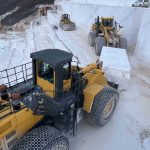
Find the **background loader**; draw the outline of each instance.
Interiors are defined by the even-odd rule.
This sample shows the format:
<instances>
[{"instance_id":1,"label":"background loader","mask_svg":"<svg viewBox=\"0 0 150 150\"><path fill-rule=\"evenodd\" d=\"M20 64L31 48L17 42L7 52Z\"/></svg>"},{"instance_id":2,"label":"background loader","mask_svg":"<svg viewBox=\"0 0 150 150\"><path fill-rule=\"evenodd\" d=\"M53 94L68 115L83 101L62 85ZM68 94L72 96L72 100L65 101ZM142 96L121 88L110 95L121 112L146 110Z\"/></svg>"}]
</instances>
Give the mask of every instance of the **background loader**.
<instances>
[{"instance_id":1,"label":"background loader","mask_svg":"<svg viewBox=\"0 0 150 150\"><path fill-rule=\"evenodd\" d=\"M64 14L61 16L60 25L60 26L63 30L68 31L76 30L76 24L70 20L70 15L66 14Z\"/></svg>"},{"instance_id":2,"label":"background loader","mask_svg":"<svg viewBox=\"0 0 150 150\"><path fill-rule=\"evenodd\" d=\"M118 31L123 27L119 25L118 25L114 19L113 17L101 17L101 19L98 17L97 17L94 24L93 23L92 28L88 36L89 45L95 47L95 52L98 57L101 53L102 47L104 46L120 48L127 49L128 47L127 41L126 38L118 34Z\"/></svg>"},{"instance_id":3,"label":"background loader","mask_svg":"<svg viewBox=\"0 0 150 150\"><path fill-rule=\"evenodd\" d=\"M48 50L39 51L31 54L32 62L32 67L30 67L31 63L26 64L5 70L0 72L1 76L0 80L3 80L4 84L0 86L0 94L1 98L0 103L0 150L8 150L6 149L18 150L69 150L69 142L68 138L74 136L77 130L77 120L80 110L84 111L87 121L93 125L100 127L105 125L111 118L119 99L119 95L117 91L118 85L107 81L101 69L101 65L99 63L91 64L84 68L80 68L78 65L76 66L71 65L73 54L68 52L63 51L56 49L46 49Z\"/></svg>"}]
</instances>

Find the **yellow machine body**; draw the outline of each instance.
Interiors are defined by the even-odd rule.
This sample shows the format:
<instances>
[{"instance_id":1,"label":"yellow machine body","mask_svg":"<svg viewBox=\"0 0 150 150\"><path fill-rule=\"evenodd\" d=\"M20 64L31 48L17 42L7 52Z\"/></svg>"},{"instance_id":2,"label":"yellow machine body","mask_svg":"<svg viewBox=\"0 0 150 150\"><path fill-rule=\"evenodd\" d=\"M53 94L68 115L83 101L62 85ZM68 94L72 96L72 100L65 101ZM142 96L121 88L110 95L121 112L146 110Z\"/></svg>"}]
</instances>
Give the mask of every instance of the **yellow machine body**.
<instances>
[{"instance_id":1,"label":"yellow machine body","mask_svg":"<svg viewBox=\"0 0 150 150\"><path fill-rule=\"evenodd\" d=\"M113 25L114 19L113 17L101 17L100 24L99 28L97 24L93 24L92 27L92 31L94 32L98 30L99 30L103 33L101 33L103 37L104 37L106 42L106 46L109 46L109 39L113 38L111 39L113 39L114 36L115 38L118 37L118 33L117 29L115 29ZM107 26L103 24L105 23L103 22L110 22L111 24Z\"/></svg>"},{"instance_id":2,"label":"yellow machine body","mask_svg":"<svg viewBox=\"0 0 150 150\"><path fill-rule=\"evenodd\" d=\"M114 18L112 17L105 17L107 18L102 17L100 23L101 21L100 29L103 30L104 29L108 30L112 30L114 28L111 26L108 26L110 27L103 25L103 21L104 22L108 21L113 22ZM95 31L97 29L97 25L95 24L92 25L92 30Z\"/></svg>"},{"instance_id":3,"label":"yellow machine body","mask_svg":"<svg viewBox=\"0 0 150 150\"><path fill-rule=\"evenodd\" d=\"M6 107L5 109L0 112L0 116L2 119L0 121L0 149L3 150L7 150L11 148L20 138L24 135L34 126L43 118L42 116L38 116L34 115L32 111L26 108L25 107L20 110L17 112L13 112L13 108L9 107Z\"/></svg>"},{"instance_id":4,"label":"yellow machine body","mask_svg":"<svg viewBox=\"0 0 150 150\"><path fill-rule=\"evenodd\" d=\"M71 21L70 17L71 16L67 14L63 14L61 17L60 24L60 26L63 30L68 31L72 31L76 29L76 24L75 23Z\"/></svg>"},{"instance_id":5,"label":"yellow machine body","mask_svg":"<svg viewBox=\"0 0 150 150\"><path fill-rule=\"evenodd\" d=\"M11 93L7 88L7 99L4 100L5 93L3 89L3 98L1 95L0 102L0 106L4 106L0 108L0 150L9 150L13 145L39 122L46 118L45 116L56 117L59 115L62 115L62 103L59 107L59 103L64 101L66 105L66 101L67 99L67 104L65 108L68 106L74 110L76 104L69 101L72 100L79 100L78 107L75 109L82 108L85 112L90 113L92 108L95 97L108 85L108 83L101 68L102 67L100 63L94 63L82 68L77 65L76 67L71 65L73 54L65 52L56 49L48 50L32 53L32 66L33 74L32 79L34 87L31 92L30 95L26 95L27 91L15 99L15 96L12 95L18 93ZM52 54L57 54L56 57L51 57L54 59L49 59L49 56L47 56L47 53ZM14 104L15 100L19 100L19 109L15 109L16 104ZM35 112L40 108L42 108L42 113ZM43 100L45 97L46 105L40 105L43 104ZM46 113L51 113L50 115L44 114L43 107ZM68 93L69 97L62 97L67 95ZM45 56L43 59L41 59L41 56ZM68 109L63 112L69 112ZM25 96L24 99L20 96ZM24 85L26 82L21 83ZM28 104L34 104L31 106ZM51 108L52 112L49 112ZM60 107L60 112L58 111ZM77 86L74 84L77 83ZM37 105L34 103L37 102ZM1 88L5 86L1 86ZM48 62L51 61L51 63Z\"/></svg>"},{"instance_id":6,"label":"yellow machine body","mask_svg":"<svg viewBox=\"0 0 150 150\"><path fill-rule=\"evenodd\" d=\"M102 70L98 68L97 64L95 63L96 64L91 64L86 67L82 68L80 68L80 71L84 74L83 77L87 79L88 83L85 88L83 93L84 95L84 102L83 109L88 112L90 112L95 96L102 90L104 86L108 85L107 81ZM48 82L48 81L43 79L38 76L38 70L37 72L37 85L39 85L45 91L47 91L46 94L52 97L55 97L55 73L53 73L54 78L54 82L53 84ZM68 91L71 87L71 79L67 79L69 80L64 80L63 83L64 90ZM38 67L38 64L37 65Z\"/></svg>"},{"instance_id":7,"label":"yellow machine body","mask_svg":"<svg viewBox=\"0 0 150 150\"><path fill-rule=\"evenodd\" d=\"M67 14L63 14L61 18L61 22L65 23L63 24L68 24L72 23L70 19L70 16Z\"/></svg>"},{"instance_id":8,"label":"yellow machine body","mask_svg":"<svg viewBox=\"0 0 150 150\"><path fill-rule=\"evenodd\" d=\"M83 110L85 110L85 111L90 113L93 102L96 95L107 85L108 85L107 81L102 70L97 68L97 64L92 64L88 66L81 70L84 74L83 78L86 78L88 81L88 83L85 88L83 92L84 94L84 101Z\"/></svg>"}]
</instances>

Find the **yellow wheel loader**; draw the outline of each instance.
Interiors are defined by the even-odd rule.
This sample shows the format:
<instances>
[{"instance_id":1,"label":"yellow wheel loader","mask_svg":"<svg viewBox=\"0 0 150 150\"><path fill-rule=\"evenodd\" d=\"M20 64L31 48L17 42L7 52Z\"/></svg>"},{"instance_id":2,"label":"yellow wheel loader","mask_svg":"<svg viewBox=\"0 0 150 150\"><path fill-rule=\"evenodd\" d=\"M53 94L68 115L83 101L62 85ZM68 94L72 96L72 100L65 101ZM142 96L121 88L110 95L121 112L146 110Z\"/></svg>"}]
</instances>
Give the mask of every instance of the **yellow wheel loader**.
<instances>
[{"instance_id":1,"label":"yellow wheel loader","mask_svg":"<svg viewBox=\"0 0 150 150\"><path fill-rule=\"evenodd\" d=\"M95 22L92 26L92 28L88 36L88 41L90 46L94 46L95 48L95 52L97 56L101 55L102 47L104 46L120 48L127 49L128 47L127 39L124 37L118 34L119 30L123 27L119 25L118 24L114 19L113 17L101 17L101 20L98 16L95 20Z\"/></svg>"},{"instance_id":2,"label":"yellow wheel loader","mask_svg":"<svg viewBox=\"0 0 150 150\"><path fill-rule=\"evenodd\" d=\"M39 6L38 9L38 13L42 16L47 16L47 11L52 9L51 6L45 5L43 6Z\"/></svg>"},{"instance_id":3,"label":"yellow wheel loader","mask_svg":"<svg viewBox=\"0 0 150 150\"><path fill-rule=\"evenodd\" d=\"M88 122L95 126L101 127L105 125L111 118L116 107L119 97L118 90L117 92L118 85L107 81L101 69L100 63L91 64L84 68L80 68L78 65L72 65L72 58L74 54L57 49L46 49L48 50L39 51L31 54L32 62L27 64L8 69L0 72L1 76L0 81L4 83L0 87L0 97L1 95L0 104L0 150L7 150L9 149L14 150L69 150L69 137L76 135L77 129L77 124L80 113L77 113L82 110ZM31 63L33 67L30 67Z\"/></svg>"},{"instance_id":4,"label":"yellow wheel loader","mask_svg":"<svg viewBox=\"0 0 150 150\"><path fill-rule=\"evenodd\" d=\"M60 26L63 30L68 31L76 30L76 24L70 20L70 15L66 14L64 14L61 16L60 25Z\"/></svg>"}]
</instances>

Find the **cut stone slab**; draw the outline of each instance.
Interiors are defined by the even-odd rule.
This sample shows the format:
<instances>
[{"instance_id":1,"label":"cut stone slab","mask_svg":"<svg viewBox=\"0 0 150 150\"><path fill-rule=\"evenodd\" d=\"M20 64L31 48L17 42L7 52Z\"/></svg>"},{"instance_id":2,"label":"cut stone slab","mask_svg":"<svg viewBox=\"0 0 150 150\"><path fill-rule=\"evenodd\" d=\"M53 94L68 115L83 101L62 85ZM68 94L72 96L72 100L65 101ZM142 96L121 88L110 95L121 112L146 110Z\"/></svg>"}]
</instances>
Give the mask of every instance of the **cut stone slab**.
<instances>
[{"instance_id":1,"label":"cut stone slab","mask_svg":"<svg viewBox=\"0 0 150 150\"><path fill-rule=\"evenodd\" d=\"M107 78L108 81L117 83L118 85L119 83L119 90L123 90L127 89L130 81L131 73L131 68L126 51L125 49L116 48L108 47L103 47L100 58L100 62L101 61L103 62L103 66L102 68L104 73Z\"/></svg>"}]
</instances>

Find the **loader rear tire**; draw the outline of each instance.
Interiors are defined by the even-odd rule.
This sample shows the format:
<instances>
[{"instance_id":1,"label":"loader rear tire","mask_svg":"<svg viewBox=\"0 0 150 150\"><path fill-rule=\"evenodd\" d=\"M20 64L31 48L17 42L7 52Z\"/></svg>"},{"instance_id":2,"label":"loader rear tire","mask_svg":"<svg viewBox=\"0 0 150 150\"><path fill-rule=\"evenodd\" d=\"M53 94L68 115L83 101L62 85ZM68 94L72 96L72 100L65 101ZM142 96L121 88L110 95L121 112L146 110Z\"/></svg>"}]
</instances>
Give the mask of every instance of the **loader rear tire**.
<instances>
[{"instance_id":1,"label":"loader rear tire","mask_svg":"<svg viewBox=\"0 0 150 150\"><path fill-rule=\"evenodd\" d=\"M61 134L58 130L52 127L48 126L41 126L32 130L23 137L12 149L13 150L46 150L69 150L69 142L68 138L67 138Z\"/></svg>"},{"instance_id":2,"label":"loader rear tire","mask_svg":"<svg viewBox=\"0 0 150 150\"><path fill-rule=\"evenodd\" d=\"M104 37L100 36L96 38L95 41L95 54L98 56L102 55L101 54L101 52L104 45L105 47L106 43Z\"/></svg>"},{"instance_id":3,"label":"loader rear tire","mask_svg":"<svg viewBox=\"0 0 150 150\"><path fill-rule=\"evenodd\" d=\"M95 96L93 104L91 110L91 112L89 113L86 112L86 117L88 122L93 125L96 126L101 127L105 125L111 118L116 107L117 103L119 100L119 94L117 90L108 86L107 86ZM105 110L106 108L109 109L108 114L104 111L107 111ZM108 107L109 105L107 104L112 104L110 108Z\"/></svg>"},{"instance_id":4,"label":"loader rear tire","mask_svg":"<svg viewBox=\"0 0 150 150\"><path fill-rule=\"evenodd\" d=\"M120 37L120 48L126 49L127 50L128 49L128 45L127 40L125 37Z\"/></svg>"},{"instance_id":5,"label":"loader rear tire","mask_svg":"<svg viewBox=\"0 0 150 150\"><path fill-rule=\"evenodd\" d=\"M60 28L63 28L64 22L62 21L60 21Z\"/></svg>"},{"instance_id":6,"label":"loader rear tire","mask_svg":"<svg viewBox=\"0 0 150 150\"><path fill-rule=\"evenodd\" d=\"M93 47L95 45L96 33L97 32L90 32L88 35L88 41L89 45Z\"/></svg>"}]
</instances>

